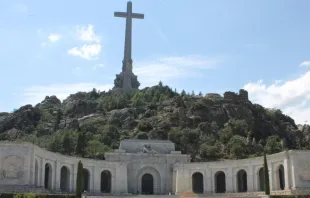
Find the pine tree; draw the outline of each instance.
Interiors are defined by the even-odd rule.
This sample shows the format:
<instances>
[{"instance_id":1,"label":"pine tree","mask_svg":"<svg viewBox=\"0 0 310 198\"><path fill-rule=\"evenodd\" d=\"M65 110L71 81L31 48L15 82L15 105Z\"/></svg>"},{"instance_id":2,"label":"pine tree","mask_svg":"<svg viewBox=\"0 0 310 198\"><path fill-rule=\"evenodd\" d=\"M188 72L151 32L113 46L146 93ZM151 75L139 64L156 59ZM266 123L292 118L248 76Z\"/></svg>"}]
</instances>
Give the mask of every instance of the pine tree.
<instances>
[{"instance_id":1,"label":"pine tree","mask_svg":"<svg viewBox=\"0 0 310 198\"><path fill-rule=\"evenodd\" d=\"M85 150L87 146L86 136L84 132L80 132L78 135L76 148L75 152L76 150L76 154L82 157L86 156L85 155Z\"/></svg>"},{"instance_id":2,"label":"pine tree","mask_svg":"<svg viewBox=\"0 0 310 198\"><path fill-rule=\"evenodd\" d=\"M76 182L76 198L81 198L82 193L83 189L83 182L84 178L83 171L83 165L81 161L79 161L78 164L78 168Z\"/></svg>"},{"instance_id":3,"label":"pine tree","mask_svg":"<svg viewBox=\"0 0 310 198\"><path fill-rule=\"evenodd\" d=\"M63 152L66 154L71 155L74 151L74 143L68 132L67 131L64 135L63 140Z\"/></svg>"},{"instance_id":4,"label":"pine tree","mask_svg":"<svg viewBox=\"0 0 310 198\"><path fill-rule=\"evenodd\" d=\"M266 195L270 195L270 191L269 176L268 167L266 154L264 151L264 185L265 193Z\"/></svg>"},{"instance_id":5,"label":"pine tree","mask_svg":"<svg viewBox=\"0 0 310 198\"><path fill-rule=\"evenodd\" d=\"M182 90L181 92L181 96L185 96L186 94L185 90Z\"/></svg>"}]
</instances>

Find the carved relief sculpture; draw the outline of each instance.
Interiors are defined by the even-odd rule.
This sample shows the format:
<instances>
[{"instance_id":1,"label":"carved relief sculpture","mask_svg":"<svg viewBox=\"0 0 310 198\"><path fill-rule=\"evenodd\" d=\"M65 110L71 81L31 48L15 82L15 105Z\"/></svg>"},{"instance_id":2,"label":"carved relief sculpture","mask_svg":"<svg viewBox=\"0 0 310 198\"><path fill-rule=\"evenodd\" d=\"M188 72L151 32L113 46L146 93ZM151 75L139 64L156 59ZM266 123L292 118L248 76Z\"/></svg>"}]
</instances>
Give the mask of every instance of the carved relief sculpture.
<instances>
[{"instance_id":1,"label":"carved relief sculpture","mask_svg":"<svg viewBox=\"0 0 310 198\"><path fill-rule=\"evenodd\" d=\"M24 158L20 156L12 155L11 156L7 156L3 158L2 159L2 167L0 170L0 178L1 180L8 179L18 179L22 177L24 173L23 170L24 162Z\"/></svg>"}]
</instances>

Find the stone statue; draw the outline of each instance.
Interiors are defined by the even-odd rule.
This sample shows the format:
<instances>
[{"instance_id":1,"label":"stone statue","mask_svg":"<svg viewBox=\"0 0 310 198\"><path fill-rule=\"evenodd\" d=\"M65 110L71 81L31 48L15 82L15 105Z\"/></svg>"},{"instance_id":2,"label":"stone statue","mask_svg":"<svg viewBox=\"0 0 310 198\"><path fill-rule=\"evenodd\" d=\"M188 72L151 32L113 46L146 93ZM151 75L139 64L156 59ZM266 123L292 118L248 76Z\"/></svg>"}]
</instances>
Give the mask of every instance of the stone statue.
<instances>
[{"instance_id":1,"label":"stone statue","mask_svg":"<svg viewBox=\"0 0 310 198\"><path fill-rule=\"evenodd\" d=\"M147 153L152 154L156 154L159 152L157 152L153 149L152 149L150 144L143 144L145 145L141 148L141 152L139 153Z\"/></svg>"}]
</instances>

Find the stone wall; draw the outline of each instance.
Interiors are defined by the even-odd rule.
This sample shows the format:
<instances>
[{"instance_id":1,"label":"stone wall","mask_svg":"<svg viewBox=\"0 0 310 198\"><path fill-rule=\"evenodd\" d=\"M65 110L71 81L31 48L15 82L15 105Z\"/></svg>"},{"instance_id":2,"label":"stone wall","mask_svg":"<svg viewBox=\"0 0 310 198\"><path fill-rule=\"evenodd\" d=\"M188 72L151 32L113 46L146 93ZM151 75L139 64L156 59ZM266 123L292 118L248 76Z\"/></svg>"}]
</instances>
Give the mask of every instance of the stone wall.
<instances>
[{"instance_id":1,"label":"stone wall","mask_svg":"<svg viewBox=\"0 0 310 198\"><path fill-rule=\"evenodd\" d=\"M111 175L111 194L121 194L127 192L127 163L121 162L109 162L102 160L94 160L90 159L67 156L47 151L31 144L23 143L14 143L0 142L1 171L2 175L0 181L0 185L7 185L5 186L14 185L23 185L23 188L32 188L34 187L43 189L47 188L51 192L57 192L61 191L68 192L74 192L76 184L77 166L80 159L89 175L89 187L88 192L96 194L101 193L101 173L104 171L109 171ZM46 167L48 167L49 171L46 171ZM46 177L46 172L50 175Z\"/></svg>"},{"instance_id":2,"label":"stone wall","mask_svg":"<svg viewBox=\"0 0 310 198\"><path fill-rule=\"evenodd\" d=\"M6 143L0 145L0 185L27 185L30 181L31 176L29 170L31 167L32 154L33 148L25 145L14 145Z\"/></svg>"},{"instance_id":3,"label":"stone wall","mask_svg":"<svg viewBox=\"0 0 310 198\"><path fill-rule=\"evenodd\" d=\"M20 190L29 192L31 189L38 192L47 188L48 192L72 192L75 190L77 170L77 165L80 160L83 164L88 176L88 192L93 195L102 194L101 189L101 175L104 171L108 171L111 176L111 189L110 194L116 195L119 194L136 193L141 191L141 182L144 174L151 174L154 182L154 193L158 194L181 193L192 193L193 190L192 185L194 174L202 174L203 188L203 194L215 194L216 188L216 176L221 170L225 176L225 196L229 193L239 193L238 175L242 169L246 174L247 193L257 192L261 191L260 186L260 171L263 166L263 158L261 157L239 160L229 160L213 162L197 163L190 163L190 157L182 154L176 151L171 151L171 154L127 153L121 150L117 150L117 152L106 154L106 160L96 160L67 156L47 151L31 144L23 143L16 143L0 142L0 188L9 191L13 186ZM310 190L310 151L286 151L279 153L267 156L269 170L271 190L275 194L299 194Z\"/></svg>"},{"instance_id":4,"label":"stone wall","mask_svg":"<svg viewBox=\"0 0 310 198\"><path fill-rule=\"evenodd\" d=\"M297 189L301 190L305 189L309 191L310 187L310 152L308 151L293 151L295 150L288 152L290 153L288 162L288 166L292 168L292 171L291 176L293 180L290 184L293 190Z\"/></svg>"},{"instance_id":5,"label":"stone wall","mask_svg":"<svg viewBox=\"0 0 310 198\"><path fill-rule=\"evenodd\" d=\"M247 183L247 192L255 192L260 191L260 183L259 172L263 165L263 157L258 157L256 158L247 159L239 160L228 160L216 162L198 163L174 164L174 171L176 171L176 193L192 192L192 185L193 177L194 173L201 173L203 176L203 184L204 194L216 194L216 175L221 171L224 173L226 182L226 193L238 193L238 172L243 169L246 173ZM269 167L270 175L270 183L272 191L278 191L289 190L294 181L292 177L292 170L288 163L290 158L288 156L293 155L288 152L283 152L274 154L267 157ZM280 182L279 169L282 165L284 168L284 183L286 184L283 190L280 187Z\"/></svg>"}]
</instances>

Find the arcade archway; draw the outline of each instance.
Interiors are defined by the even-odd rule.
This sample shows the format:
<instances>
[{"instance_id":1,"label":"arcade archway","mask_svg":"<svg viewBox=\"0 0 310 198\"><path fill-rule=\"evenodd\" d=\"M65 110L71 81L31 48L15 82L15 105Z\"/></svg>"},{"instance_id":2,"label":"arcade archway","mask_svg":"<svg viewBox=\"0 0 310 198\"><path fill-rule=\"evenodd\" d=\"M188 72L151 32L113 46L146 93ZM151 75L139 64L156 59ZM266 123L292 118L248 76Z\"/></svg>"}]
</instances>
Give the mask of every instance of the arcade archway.
<instances>
[{"instance_id":1,"label":"arcade archway","mask_svg":"<svg viewBox=\"0 0 310 198\"><path fill-rule=\"evenodd\" d=\"M62 192L68 192L70 189L70 173L69 169L65 166L64 165L61 169L60 182L60 188Z\"/></svg>"},{"instance_id":2,"label":"arcade archway","mask_svg":"<svg viewBox=\"0 0 310 198\"><path fill-rule=\"evenodd\" d=\"M242 169L243 170L239 170L237 174L237 188L238 192L246 192L247 190L247 175L246 171Z\"/></svg>"},{"instance_id":3,"label":"arcade archway","mask_svg":"<svg viewBox=\"0 0 310 198\"><path fill-rule=\"evenodd\" d=\"M204 191L204 187L203 174L199 172L197 172L193 174L192 177L192 189L193 193L202 194Z\"/></svg>"},{"instance_id":4,"label":"arcade archway","mask_svg":"<svg viewBox=\"0 0 310 198\"><path fill-rule=\"evenodd\" d=\"M223 171L219 171L217 172L216 172L214 176L215 178L214 177L215 185L215 192L218 193L225 193L226 191L226 177L224 172Z\"/></svg>"},{"instance_id":5,"label":"arcade archway","mask_svg":"<svg viewBox=\"0 0 310 198\"><path fill-rule=\"evenodd\" d=\"M111 175L110 171L106 170L105 170L101 172L101 192L104 193L111 193Z\"/></svg>"}]
</instances>

